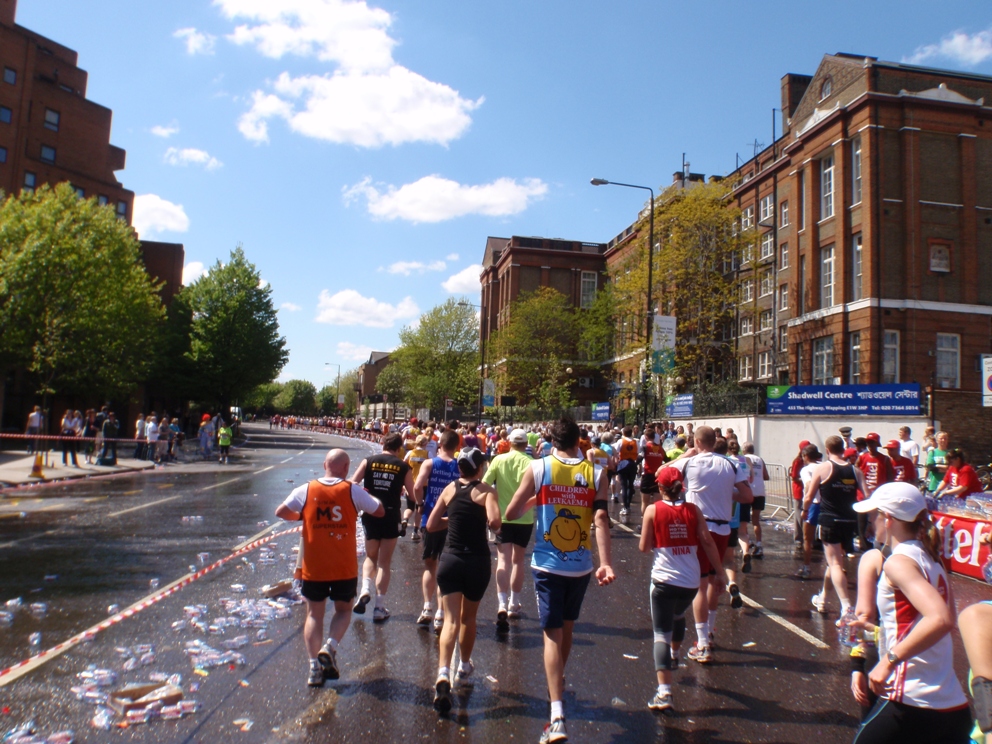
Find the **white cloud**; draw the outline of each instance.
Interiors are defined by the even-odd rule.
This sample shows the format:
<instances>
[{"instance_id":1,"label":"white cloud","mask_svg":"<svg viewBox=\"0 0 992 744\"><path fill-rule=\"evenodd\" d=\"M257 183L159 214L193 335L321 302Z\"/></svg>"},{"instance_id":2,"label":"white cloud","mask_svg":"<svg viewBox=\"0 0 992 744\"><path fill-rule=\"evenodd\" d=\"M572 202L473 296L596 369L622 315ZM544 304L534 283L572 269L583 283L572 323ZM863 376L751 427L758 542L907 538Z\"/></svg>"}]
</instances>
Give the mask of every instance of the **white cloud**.
<instances>
[{"instance_id":1,"label":"white cloud","mask_svg":"<svg viewBox=\"0 0 992 744\"><path fill-rule=\"evenodd\" d=\"M222 167L223 163L216 158L209 155L206 151L193 148L183 148L169 147L165 153L164 159L167 164L175 166L184 166L192 164L198 165L202 165L208 170L213 170Z\"/></svg>"},{"instance_id":2,"label":"white cloud","mask_svg":"<svg viewBox=\"0 0 992 744\"><path fill-rule=\"evenodd\" d=\"M268 142L268 119L285 118L293 132L313 138L368 147L419 141L445 144L462 135L472 123L469 115L485 99L467 100L449 86L429 80L395 62L391 53L397 42L387 34L393 17L386 11L356 0L282 0L276 3L259 0L213 0L229 20L242 21L227 38L236 44L251 46L265 56L278 59L288 55L310 57L336 66L333 72L292 77L284 71L272 86L273 92L255 90L250 109L240 118L238 128L249 141Z\"/></svg>"},{"instance_id":3,"label":"white cloud","mask_svg":"<svg viewBox=\"0 0 992 744\"><path fill-rule=\"evenodd\" d=\"M350 361L359 361L364 362L368 360L373 351L372 347L364 345L357 345L350 342L339 342L337 345L337 357Z\"/></svg>"},{"instance_id":4,"label":"white cloud","mask_svg":"<svg viewBox=\"0 0 992 744\"><path fill-rule=\"evenodd\" d=\"M189 228L190 221L182 205L172 203L154 194L135 195L133 211L133 226L140 236L147 239L161 232L186 232Z\"/></svg>"},{"instance_id":5,"label":"white cloud","mask_svg":"<svg viewBox=\"0 0 992 744\"><path fill-rule=\"evenodd\" d=\"M178 29L173 35L176 38L184 39L186 44L186 50L189 55L195 55L200 54L209 55L213 54L215 45L216 37L210 34L197 31L194 27Z\"/></svg>"},{"instance_id":6,"label":"white cloud","mask_svg":"<svg viewBox=\"0 0 992 744\"><path fill-rule=\"evenodd\" d=\"M150 131L153 135L164 138L168 138L176 134L180 131L178 124L173 122L168 125L157 125L152 127Z\"/></svg>"},{"instance_id":7,"label":"white cloud","mask_svg":"<svg viewBox=\"0 0 992 744\"><path fill-rule=\"evenodd\" d=\"M365 297L355 290L347 289L331 295L328 290L322 290L318 302L316 322L337 325L357 325L386 328L393 326L395 321L418 316L420 311L412 297L406 297L395 306L375 299Z\"/></svg>"},{"instance_id":8,"label":"white cloud","mask_svg":"<svg viewBox=\"0 0 992 744\"><path fill-rule=\"evenodd\" d=\"M945 58L966 66L974 66L992 58L992 28L971 34L958 30L942 38L938 43L919 46L911 56L903 59L907 62L917 64L935 58Z\"/></svg>"},{"instance_id":9,"label":"white cloud","mask_svg":"<svg viewBox=\"0 0 992 744\"><path fill-rule=\"evenodd\" d=\"M382 191L372 185L371 177L343 190L344 201L348 203L361 196L366 197L368 212L374 216L387 220L402 219L416 223L424 222L435 223L471 214L494 216L508 216L524 211L532 200L542 197L549 189L541 179L529 178L519 182L509 178L500 178L486 185L465 185L432 174L400 187L389 185Z\"/></svg>"},{"instance_id":10,"label":"white cloud","mask_svg":"<svg viewBox=\"0 0 992 744\"><path fill-rule=\"evenodd\" d=\"M286 310L290 312L296 312L301 310L302 308L301 306L291 302L285 302L281 304L280 309Z\"/></svg>"},{"instance_id":11,"label":"white cloud","mask_svg":"<svg viewBox=\"0 0 992 744\"><path fill-rule=\"evenodd\" d=\"M414 272L422 274L428 271L443 271L446 267L445 261L435 261L428 264L416 261L401 261L392 264L387 267L380 267L378 271L385 271L391 274L401 274L405 276L409 276Z\"/></svg>"},{"instance_id":12,"label":"white cloud","mask_svg":"<svg viewBox=\"0 0 992 744\"><path fill-rule=\"evenodd\" d=\"M194 261L184 265L182 276L182 285L187 286L195 282L200 277L207 272L203 263L198 261Z\"/></svg>"},{"instance_id":13,"label":"white cloud","mask_svg":"<svg viewBox=\"0 0 992 744\"><path fill-rule=\"evenodd\" d=\"M480 276L482 272L483 268L481 264L472 264L461 271L453 275L442 283L442 287L451 294L466 294L468 295L480 293L481 289Z\"/></svg>"},{"instance_id":14,"label":"white cloud","mask_svg":"<svg viewBox=\"0 0 992 744\"><path fill-rule=\"evenodd\" d=\"M453 253L446 256L446 260L448 261L455 262L459 260L459 254L455 253Z\"/></svg>"}]
</instances>

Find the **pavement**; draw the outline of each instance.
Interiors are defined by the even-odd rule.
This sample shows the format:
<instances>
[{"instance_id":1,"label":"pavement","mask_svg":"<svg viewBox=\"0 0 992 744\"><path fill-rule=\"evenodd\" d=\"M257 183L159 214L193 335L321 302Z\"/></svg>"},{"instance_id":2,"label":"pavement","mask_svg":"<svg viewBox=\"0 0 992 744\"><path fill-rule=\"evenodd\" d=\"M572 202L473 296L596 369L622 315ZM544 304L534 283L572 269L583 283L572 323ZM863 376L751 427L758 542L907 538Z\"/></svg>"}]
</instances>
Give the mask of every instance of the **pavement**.
<instances>
[{"instance_id":1,"label":"pavement","mask_svg":"<svg viewBox=\"0 0 992 744\"><path fill-rule=\"evenodd\" d=\"M289 618L269 622L265 639L238 627L216 635L172 625L187 618L183 608L203 605L211 621L230 615L223 600L257 599L259 588L291 574L297 535L281 535L268 543L275 561L260 560L260 548L232 552L258 534L262 539L293 527L275 519L272 512L292 488L320 474L322 456L331 443L346 448L354 466L372 451L366 443L304 432L267 432L260 428L249 437L238 466L189 466L58 484L20 494L0 504L26 516L0 520L0 604L21 596L12 624L0 626L0 670L30 657L29 635L39 632L44 650L106 620L110 606L143 608L7 684L0 671L0 734L31 718L42 734L72 728L79 742L241 742L410 741L479 742L537 741L548 713L539 630L529 571L525 583L525 613L505 634L495 630L495 589L491 586L480 608L474 687L457 690L455 709L441 718L430 708L438 654L436 636L413 623L420 609L421 544L402 538L397 546L388 601L393 616L384 624L372 624L370 614L354 616L338 656L342 679L319 690L307 688L302 606L292 606ZM565 710L572 742L851 742L860 716L849 690L849 665L833 624L839 609L833 596L826 617L813 612L810 599L820 582L796 579L789 534L765 524L765 558L738 579L746 604L740 611L720 606L714 663L705 667L686 660L676 677L674 713L656 716L645 707L654 690L649 591L650 557L639 552L632 527L613 526L615 584L589 587L566 672ZM116 671L119 683L148 680L152 674L181 674L184 695L201 703L198 712L180 719L101 731L89 725L95 708L75 698L69 690L90 664ZM215 647L247 632L243 663L195 672L184 646L198 640ZM959 608L992 597L992 587L954 576L953 591ZM155 661L126 672L121 651L145 643L155 644ZM955 666L960 680L966 678L966 660L955 632ZM145 608L143 603L177 580L183 588ZM224 564L192 581L190 572L229 558ZM40 601L47 604L40 617L23 608ZM814 576L823 575L819 555L815 556Z\"/></svg>"}]
</instances>

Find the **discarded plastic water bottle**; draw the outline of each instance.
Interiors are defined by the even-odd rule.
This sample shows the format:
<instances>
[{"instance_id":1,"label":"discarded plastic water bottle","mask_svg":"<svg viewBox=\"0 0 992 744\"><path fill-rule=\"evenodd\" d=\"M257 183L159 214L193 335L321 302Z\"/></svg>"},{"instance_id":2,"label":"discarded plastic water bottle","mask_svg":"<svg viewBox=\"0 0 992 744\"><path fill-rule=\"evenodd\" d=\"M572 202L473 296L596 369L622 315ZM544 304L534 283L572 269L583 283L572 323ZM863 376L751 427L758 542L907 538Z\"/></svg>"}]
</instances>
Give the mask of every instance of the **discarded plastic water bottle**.
<instances>
[{"instance_id":1,"label":"discarded plastic water bottle","mask_svg":"<svg viewBox=\"0 0 992 744\"><path fill-rule=\"evenodd\" d=\"M859 632L858 628L854 623L858 620L853 606L849 606L840 619L840 624L838 628L838 638L841 644L848 647L853 647L858 645L859 637Z\"/></svg>"},{"instance_id":2,"label":"discarded plastic water bottle","mask_svg":"<svg viewBox=\"0 0 992 744\"><path fill-rule=\"evenodd\" d=\"M29 609L32 615L39 617L43 617L47 613L48 607L46 603L38 602L30 604Z\"/></svg>"},{"instance_id":3,"label":"discarded plastic water bottle","mask_svg":"<svg viewBox=\"0 0 992 744\"><path fill-rule=\"evenodd\" d=\"M982 567L982 572L985 579L987 583L992 584L992 556L991 554Z\"/></svg>"},{"instance_id":4,"label":"discarded plastic water bottle","mask_svg":"<svg viewBox=\"0 0 992 744\"><path fill-rule=\"evenodd\" d=\"M240 593L245 593L247 590L246 586L242 584L232 584L230 587L233 592Z\"/></svg>"},{"instance_id":5,"label":"discarded plastic water bottle","mask_svg":"<svg viewBox=\"0 0 992 744\"><path fill-rule=\"evenodd\" d=\"M115 604L112 604L107 607L107 615L116 615L119 611L119 605Z\"/></svg>"},{"instance_id":6,"label":"discarded plastic water bottle","mask_svg":"<svg viewBox=\"0 0 992 744\"><path fill-rule=\"evenodd\" d=\"M29 644L32 650L36 650L40 648L42 639L41 632L34 632L29 635Z\"/></svg>"},{"instance_id":7,"label":"discarded plastic water bottle","mask_svg":"<svg viewBox=\"0 0 992 744\"><path fill-rule=\"evenodd\" d=\"M6 611L0 611L0 625L9 625L13 623L14 616L12 612Z\"/></svg>"},{"instance_id":8,"label":"discarded plastic water bottle","mask_svg":"<svg viewBox=\"0 0 992 744\"><path fill-rule=\"evenodd\" d=\"M99 707L91 722L92 726L101 730L109 730L113 722L115 716L115 712L112 709L104 707Z\"/></svg>"},{"instance_id":9,"label":"discarded plastic water bottle","mask_svg":"<svg viewBox=\"0 0 992 744\"><path fill-rule=\"evenodd\" d=\"M150 589L154 590L159 588L160 582L159 578L154 578L149 581L149 585Z\"/></svg>"},{"instance_id":10,"label":"discarded plastic water bottle","mask_svg":"<svg viewBox=\"0 0 992 744\"><path fill-rule=\"evenodd\" d=\"M15 611L19 609L22 605L22 597L17 597L6 602L6 608L11 611Z\"/></svg>"},{"instance_id":11,"label":"discarded plastic water bottle","mask_svg":"<svg viewBox=\"0 0 992 744\"><path fill-rule=\"evenodd\" d=\"M209 552L202 552L197 554L197 557L200 564L203 565L208 561L210 556Z\"/></svg>"},{"instance_id":12,"label":"discarded plastic water bottle","mask_svg":"<svg viewBox=\"0 0 992 744\"><path fill-rule=\"evenodd\" d=\"M189 564L188 567L188 572L192 574L197 572L197 566L193 564Z\"/></svg>"}]
</instances>

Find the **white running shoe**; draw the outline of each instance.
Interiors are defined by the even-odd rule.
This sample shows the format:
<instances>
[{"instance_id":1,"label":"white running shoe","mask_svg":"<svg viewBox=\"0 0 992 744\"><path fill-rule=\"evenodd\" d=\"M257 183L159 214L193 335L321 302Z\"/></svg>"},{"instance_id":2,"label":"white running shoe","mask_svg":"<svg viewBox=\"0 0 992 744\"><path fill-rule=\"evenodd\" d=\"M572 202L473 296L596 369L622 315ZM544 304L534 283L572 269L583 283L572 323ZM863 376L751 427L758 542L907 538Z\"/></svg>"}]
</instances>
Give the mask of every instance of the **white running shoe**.
<instances>
[{"instance_id":1,"label":"white running shoe","mask_svg":"<svg viewBox=\"0 0 992 744\"><path fill-rule=\"evenodd\" d=\"M389 618L391 614L387 608L378 606L373 608L373 623L380 623L384 622Z\"/></svg>"},{"instance_id":2,"label":"white running shoe","mask_svg":"<svg viewBox=\"0 0 992 744\"><path fill-rule=\"evenodd\" d=\"M508 610L508 617L511 619L518 619L521 617L522 609L522 604L518 602L509 605Z\"/></svg>"},{"instance_id":3,"label":"white running shoe","mask_svg":"<svg viewBox=\"0 0 992 744\"><path fill-rule=\"evenodd\" d=\"M826 601L820 592L813 595L811 601L816 611L821 614L827 614Z\"/></svg>"}]
</instances>

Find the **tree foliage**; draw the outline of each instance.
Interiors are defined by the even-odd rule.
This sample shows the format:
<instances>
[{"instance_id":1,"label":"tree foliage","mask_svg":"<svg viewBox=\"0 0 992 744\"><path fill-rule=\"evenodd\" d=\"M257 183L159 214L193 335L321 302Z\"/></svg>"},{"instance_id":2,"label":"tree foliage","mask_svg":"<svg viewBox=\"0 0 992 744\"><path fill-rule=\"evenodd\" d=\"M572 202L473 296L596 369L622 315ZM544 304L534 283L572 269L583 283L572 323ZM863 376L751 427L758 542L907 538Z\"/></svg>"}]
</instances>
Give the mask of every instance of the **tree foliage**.
<instances>
[{"instance_id":1,"label":"tree foliage","mask_svg":"<svg viewBox=\"0 0 992 744\"><path fill-rule=\"evenodd\" d=\"M146 377L155 355L158 327L164 313L156 286L143 268L139 245L129 225L117 219L112 208L99 206L95 199L81 200L68 183L53 188L43 186L33 193L23 192L0 203L0 365L24 367L35 376L39 393L84 391L107 396L129 392Z\"/></svg>"},{"instance_id":2,"label":"tree foliage","mask_svg":"<svg viewBox=\"0 0 992 744\"><path fill-rule=\"evenodd\" d=\"M276 397L274 401L276 412L286 415L290 414L295 415L310 416L317 413L317 390L313 383L305 380L294 379L288 381L282 385L282 389Z\"/></svg>"},{"instance_id":3,"label":"tree foliage","mask_svg":"<svg viewBox=\"0 0 992 744\"><path fill-rule=\"evenodd\" d=\"M477 399L479 381L478 365L479 361L478 345L479 323L474 308L451 297L420 317L418 325L405 327L399 333L400 346L390 355L390 362L378 379L395 365L395 370L388 375L384 384L397 391L396 403L403 403L414 408L428 408L434 411L443 411L445 398L451 398L456 405L468 405Z\"/></svg>"},{"instance_id":4,"label":"tree foliage","mask_svg":"<svg viewBox=\"0 0 992 744\"><path fill-rule=\"evenodd\" d=\"M270 415L276 412L275 403L276 399L282 390L284 384L277 382L266 382L256 387L247 394L242 400L242 407L245 411L249 411L261 415Z\"/></svg>"},{"instance_id":5,"label":"tree foliage","mask_svg":"<svg viewBox=\"0 0 992 744\"><path fill-rule=\"evenodd\" d=\"M279 335L278 323L270 286L262 286L258 270L246 259L240 244L231 254L226 264L219 261L205 274L182 291L193 315L189 356L193 363L201 399L218 403L224 411L230 403L250 393L254 388L275 378L288 360L285 339Z\"/></svg>"}]
</instances>

